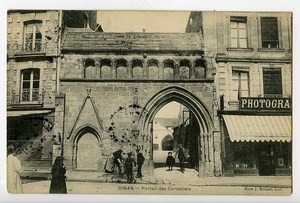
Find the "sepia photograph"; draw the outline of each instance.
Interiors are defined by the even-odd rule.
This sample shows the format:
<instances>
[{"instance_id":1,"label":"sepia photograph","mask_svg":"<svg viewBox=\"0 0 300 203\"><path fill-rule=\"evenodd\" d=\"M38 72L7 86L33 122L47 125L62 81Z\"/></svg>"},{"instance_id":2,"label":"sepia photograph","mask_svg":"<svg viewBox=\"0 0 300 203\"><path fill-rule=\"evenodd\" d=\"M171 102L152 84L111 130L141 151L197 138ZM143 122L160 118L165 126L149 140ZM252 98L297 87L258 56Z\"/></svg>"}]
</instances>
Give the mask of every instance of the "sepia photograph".
<instances>
[{"instance_id":1,"label":"sepia photograph","mask_svg":"<svg viewBox=\"0 0 300 203\"><path fill-rule=\"evenodd\" d=\"M293 113L293 11L199 10L102 10L97 7L93 9L7 9L6 14L6 79L6 135L5 178L6 190L10 195L29 194L47 194L51 196L56 194L141 195L154 195L165 196L218 195L276 197L290 196L294 193L293 174L294 170Z\"/></svg>"}]
</instances>

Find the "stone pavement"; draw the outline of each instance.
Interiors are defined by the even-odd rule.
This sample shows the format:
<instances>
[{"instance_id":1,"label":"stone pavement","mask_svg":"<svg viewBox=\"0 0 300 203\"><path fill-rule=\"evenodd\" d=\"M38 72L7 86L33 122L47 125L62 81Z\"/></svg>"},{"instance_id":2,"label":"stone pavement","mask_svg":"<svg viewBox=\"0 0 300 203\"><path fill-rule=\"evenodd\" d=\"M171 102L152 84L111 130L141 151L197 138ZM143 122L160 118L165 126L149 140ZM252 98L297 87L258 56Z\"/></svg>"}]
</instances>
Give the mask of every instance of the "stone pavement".
<instances>
[{"instance_id":1,"label":"stone pavement","mask_svg":"<svg viewBox=\"0 0 300 203\"><path fill-rule=\"evenodd\" d=\"M291 176L246 176L224 177L214 177L198 178L196 170L188 169L182 174L176 167L171 171L167 171L166 168L158 168L154 170L154 176L145 176L141 178L137 178L135 184L127 183L125 176L121 177L119 176L115 177L110 174L96 172L70 171L67 172L67 184L68 194L142 194L185 195L199 195L203 194L218 195L228 194L235 195L290 195L292 191ZM29 194L47 194L49 191L51 180L45 180L23 179L23 192Z\"/></svg>"},{"instance_id":2,"label":"stone pavement","mask_svg":"<svg viewBox=\"0 0 300 203\"><path fill-rule=\"evenodd\" d=\"M191 169L186 169L185 173L181 173L176 167L173 171L167 171L166 168L157 168L154 172L154 176L149 176L145 175L144 177L135 179L137 184L153 184L176 185L203 186L252 186L275 187L282 187L287 188L291 187L292 180L290 176L246 176L224 177L208 177L202 178L198 176L196 171ZM126 176L121 177L119 176L114 176L110 174L95 172L68 171L67 176L67 180L70 182L89 182L112 183L126 183Z\"/></svg>"}]
</instances>

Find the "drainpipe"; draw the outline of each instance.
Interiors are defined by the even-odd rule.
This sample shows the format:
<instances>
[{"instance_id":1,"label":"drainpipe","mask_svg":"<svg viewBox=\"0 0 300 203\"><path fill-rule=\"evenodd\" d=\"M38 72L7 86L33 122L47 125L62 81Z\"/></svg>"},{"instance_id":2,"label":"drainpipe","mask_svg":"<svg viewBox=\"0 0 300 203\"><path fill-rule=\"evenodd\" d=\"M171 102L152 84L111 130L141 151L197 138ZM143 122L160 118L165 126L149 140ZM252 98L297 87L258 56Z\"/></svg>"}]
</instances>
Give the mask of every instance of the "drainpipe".
<instances>
[{"instance_id":1,"label":"drainpipe","mask_svg":"<svg viewBox=\"0 0 300 203\"><path fill-rule=\"evenodd\" d=\"M61 57L61 47L62 33L63 35L62 30L62 21L63 11L61 10L59 10L58 17L59 18L58 23L59 23L58 26L58 34L57 51L57 55L56 53L57 58L57 62L56 79L56 94L59 94L60 90L59 85L60 87L59 77L60 73L61 61L60 55Z\"/></svg>"},{"instance_id":2,"label":"drainpipe","mask_svg":"<svg viewBox=\"0 0 300 203\"><path fill-rule=\"evenodd\" d=\"M63 12L64 11L60 10L58 12L58 24L57 43L57 47L56 58L57 56L56 65L56 96L60 97L59 98L59 103L61 103L60 86L60 77L61 59L61 41L63 32L62 27L62 22ZM61 138L62 141L61 146L61 155L63 155L64 147L64 141L65 143L64 136L64 132L65 108L65 97L63 97L63 122Z\"/></svg>"}]
</instances>

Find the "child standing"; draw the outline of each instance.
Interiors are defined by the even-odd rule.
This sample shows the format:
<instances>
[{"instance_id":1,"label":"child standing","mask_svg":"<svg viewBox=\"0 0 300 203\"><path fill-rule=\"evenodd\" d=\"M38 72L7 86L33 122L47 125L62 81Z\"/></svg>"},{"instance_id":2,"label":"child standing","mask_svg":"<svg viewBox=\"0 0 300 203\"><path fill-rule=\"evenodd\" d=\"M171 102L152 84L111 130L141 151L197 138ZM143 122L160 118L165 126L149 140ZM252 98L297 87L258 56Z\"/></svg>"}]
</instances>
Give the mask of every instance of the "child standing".
<instances>
[{"instance_id":1,"label":"child standing","mask_svg":"<svg viewBox=\"0 0 300 203\"><path fill-rule=\"evenodd\" d=\"M125 165L125 171L127 175L127 181L128 183L132 183L134 179L133 178L133 172L135 165L136 167L136 163L135 161L132 157L132 153L128 153L128 157L125 161L124 167Z\"/></svg>"},{"instance_id":2,"label":"child standing","mask_svg":"<svg viewBox=\"0 0 300 203\"><path fill-rule=\"evenodd\" d=\"M168 167L168 171L172 170L172 168L175 162L175 158L172 156L172 152L168 152L168 156L166 160L166 163Z\"/></svg>"}]
</instances>

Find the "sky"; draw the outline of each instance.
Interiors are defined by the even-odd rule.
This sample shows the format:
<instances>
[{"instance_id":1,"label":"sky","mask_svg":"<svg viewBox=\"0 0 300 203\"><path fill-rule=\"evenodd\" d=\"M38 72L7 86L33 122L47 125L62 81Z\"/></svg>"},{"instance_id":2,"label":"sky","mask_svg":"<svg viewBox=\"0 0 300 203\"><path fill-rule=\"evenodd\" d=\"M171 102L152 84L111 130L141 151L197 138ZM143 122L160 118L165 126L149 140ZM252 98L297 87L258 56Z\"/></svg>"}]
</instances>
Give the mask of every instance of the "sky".
<instances>
[{"instance_id":1,"label":"sky","mask_svg":"<svg viewBox=\"0 0 300 203\"><path fill-rule=\"evenodd\" d=\"M167 104L161 108L158 112L155 117L158 118L178 118L178 116L180 109L181 104L177 102L171 102Z\"/></svg>"},{"instance_id":2,"label":"sky","mask_svg":"<svg viewBox=\"0 0 300 203\"><path fill-rule=\"evenodd\" d=\"M186 27L190 13L191 12L187 12L181 11L183 12L167 11L135 11L98 11L97 15L98 17L98 22L102 27L105 32L143 32L143 28L147 32L177 32L184 33Z\"/></svg>"}]
</instances>

